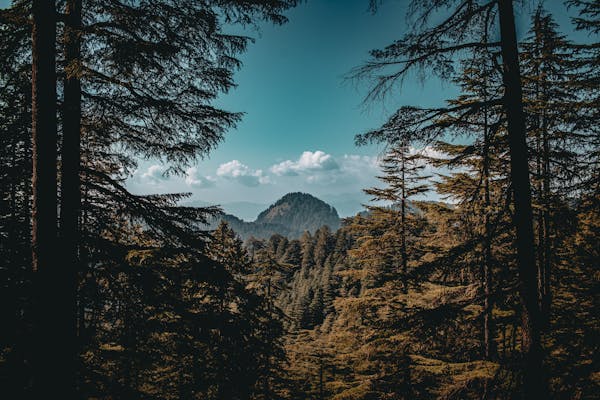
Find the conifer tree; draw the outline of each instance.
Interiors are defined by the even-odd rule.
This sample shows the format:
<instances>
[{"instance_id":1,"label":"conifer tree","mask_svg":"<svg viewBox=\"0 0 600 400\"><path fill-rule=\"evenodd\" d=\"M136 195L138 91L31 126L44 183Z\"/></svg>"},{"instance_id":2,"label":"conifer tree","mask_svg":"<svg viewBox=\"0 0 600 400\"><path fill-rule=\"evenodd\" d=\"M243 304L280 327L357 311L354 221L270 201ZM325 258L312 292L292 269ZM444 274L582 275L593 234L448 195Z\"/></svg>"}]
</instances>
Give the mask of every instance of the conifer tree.
<instances>
[{"instance_id":1,"label":"conifer tree","mask_svg":"<svg viewBox=\"0 0 600 400\"><path fill-rule=\"evenodd\" d=\"M259 254L253 265L235 232L224 221L212 234L213 239L207 252L211 258L223 265L232 276L233 280L218 295L216 299L221 304L217 307L226 317L230 312L231 307L237 309L239 316L222 318L225 323L220 337L225 338L235 332L226 325L228 320L240 318L245 325L240 325L252 339L249 344L255 348L246 348L247 355L236 355L236 348L228 347L235 343L224 342L218 345L215 353L219 372L216 381L218 388L217 398L247 398L237 393L240 383L232 380L235 375L248 375L248 368L251 364L255 381L249 381L248 397L252 392L256 398L269 398L271 391L281 390L282 382L277 375L277 369L282 360L283 354L280 341L281 331L280 315L271 297L265 297L271 294L270 282L266 282L268 286L265 292L260 280L263 276L260 272L256 273L253 268L260 267L263 254ZM249 360L253 356L261 360L258 364ZM238 361L233 358L237 356L249 357ZM267 385L269 389L267 394L263 391ZM249 289L253 287L259 291L257 293Z\"/></svg>"},{"instance_id":2,"label":"conifer tree","mask_svg":"<svg viewBox=\"0 0 600 400\"><path fill-rule=\"evenodd\" d=\"M392 229L399 231L399 252L391 255L390 261L396 268L398 273L402 278L404 294L408 291L408 261L407 238L411 230L409 226L410 214L408 210L410 198L424 194L428 189L427 184L422 182L430 177L423 175L424 164L422 155L418 153L410 154L410 149L406 142L402 142L393 145L381 162L381 167L384 175L377 178L387 185L383 188L375 188L365 189L366 193L372 196L372 200L391 203L391 209L389 213L380 207L376 210L389 214L389 218L394 221ZM369 210L374 210L374 206L369 206ZM398 212L393 209L399 207Z\"/></svg>"},{"instance_id":3,"label":"conifer tree","mask_svg":"<svg viewBox=\"0 0 600 400\"><path fill-rule=\"evenodd\" d=\"M254 271L249 277L251 282L250 287L255 289L262 297L264 301L266 316L271 323L267 327L265 334L266 345L259 361L259 367L262 372L260 380L257 384L257 394L256 399L266 400L275 399L285 388L286 382L281 373L281 367L284 355L278 351L279 338L281 334L281 322L283 315L276 302L278 295L281 291L285 282L283 278L291 265L279 263L272 252L267 248L262 248L255 255L253 265Z\"/></svg>"},{"instance_id":4,"label":"conifer tree","mask_svg":"<svg viewBox=\"0 0 600 400\"><path fill-rule=\"evenodd\" d=\"M579 160L583 145L580 140L581 134L575 125L570 122L573 118L573 112L578 113L577 107L573 108L576 98L568 83L574 61L571 45L564 36L558 34L556 24L551 16L540 7L532 18L532 26L530 35L523 43L522 60L524 72L523 76L530 138L530 147L535 157L531 160L534 186L534 203L536 210L536 227L538 276L538 301L541 312L547 323L551 298L550 288L552 259L556 257L551 253L552 227L552 215L560 205L558 187L566 195L577 185L579 170L586 170Z\"/></svg>"},{"instance_id":5,"label":"conifer tree","mask_svg":"<svg viewBox=\"0 0 600 400\"><path fill-rule=\"evenodd\" d=\"M233 85L232 73L239 65L236 55L245 48L248 37L222 34L222 23L252 24L262 17L279 24L286 20L279 12L293 4L285 2L251 3L224 2L216 5L186 1L173 6L170 2L129 4L93 2L82 5L80 1L67 2L63 40L64 60L63 145L62 150L63 213L61 224L67 243L71 243L71 259L77 261L77 247L74 242L82 243L77 229L78 205L82 203L88 218L104 219L102 203L112 201L125 205L121 210L136 218L141 218L155 229L166 230L171 237L185 236L183 228L169 222L175 211L180 218L202 222L208 213L189 209L165 212L163 205L176 203L182 196L145 197L129 195L123 184L138 163L132 154L147 158L155 158L170 164L169 172L181 173L186 165L206 155L222 138L225 131L239 119L239 115L216 109L210 102ZM153 219L145 209L151 207L155 213ZM83 178L81 188L78 183L80 173Z\"/></svg>"},{"instance_id":6,"label":"conifer tree","mask_svg":"<svg viewBox=\"0 0 600 400\"><path fill-rule=\"evenodd\" d=\"M79 224L81 205L80 185L81 153L80 147L81 135L81 83L79 77L81 65L81 50L82 0L70 0L65 3L64 17L63 50L64 54L63 67L63 93L61 119L61 128L62 138L60 156L60 200L59 235L64 257L63 266L65 273L61 280L61 295L64 299L62 307L67 315L63 323L67 326L63 334L65 342L70 344L66 352L74 361L77 357L77 314L76 309L80 267L79 262L80 228ZM74 378L77 365L71 364L65 372Z\"/></svg>"},{"instance_id":7,"label":"conifer tree","mask_svg":"<svg viewBox=\"0 0 600 400\"><path fill-rule=\"evenodd\" d=\"M462 94L455 100L448 101L450 109L470 104L475 105L472 113L466 117L450 113L439 118L439 124L444 126L449 136L471 138L471 145L459 145L441 141L436 142L435 148L444 157L430 160L436 165L459 170L449 175L441 175L441 181L436 184L437 192L450 198L458 203L457 213L465 213L464 218L473 226L472 235L468 235L465 241L459 245L465 249L471 247L468 243L478 242L480 246L476 247L479 254L476 258L480 260L479 278L481 283L483 302L483 351L486 359L494 359L495 353L493 310L495 297L493 271L495 262L491 251L495 234L492 230L498 231L506 200L506 190L505 183L507 174L505 166L498 154L506 153L502 126L504 116L501 107L489 103L500 93L499 78L492 62L492 55L485 51L474 51L472 58L463 61L463 70L456 82L462 89Z\"/></svg>"},{"instance_id":8,"label":"conifer tree","mask_svg":"<svg viewBox=\"0 0 600 400\"><path fill-rule=\"evenodd\" d=\"M250 25L262 18L277 23L286 22L281 13L294 2L223 2L216 4L185 2L173 7L168 1L157 4L85 3L75 0L66 2L64 13L44 12L40 20L51 21L51 27L59 36L46 31L42 38L49 46L39 46L40 54L58 48L58 67L46 72L63 77L60 120L61 202L60 233L66 259L54 286L47 280L42 289L53 286L58 307L46 302L60 320L53 325L61 329L59 345L43 347L49 352L52 348L63 350L54 360L65 367L50 370L70 381L74 380L74 360L78 345L87 348L92 343L80 343L85 338L92 340L94 333L84 325L90 308L98 314L103 305L89 293L101 290L102 282L96 280L99 270L109 265L124 265L116 260L131 246L141 246L137 240L126 237L131 231L122 227L142 224L156 234L156 243L203 248L207 236L192 227L206 221L206 216L216 210L176 207L183 195L139 196L128 193L124 183L134 170L137 160L132 154L136 153L146 158L157 157L172 164L172 171L181 172L186 164L207 154L221 139L226 129L238 119L239 115L218 110L210 104L216 96L232 86L232 72L240 65L236 57L250 38L223 34L221 27L226 23ZM15 45L14 53L27 57L32 42L21 39L21 32L28 32L26 20L31 10L25 1L1 13L3 45ZM90 288L76 303L77 284L82 281ZM47 164L42 173L50 174L57 169L57 157L53 155L52 168ZM57 211L55 188L54 201L44 201L46 209ZM56 103L57 94L54 90L53 99L43 103L49 107ZM51 313L39 311L37 315L50 318ZM50 152L57 148L55 144L44 147ZM48 122L43 128L52 129L53 124ZM49 297L36 289L40 298ZM114 279L109 273L101 279ZM80 335L79 342L73 338L76 333ZM122 218L125 214L129 219L125 224ZM50 134L43 139L55 140ZM194 79L200 73L203 79Z\"/></svg>"},{"instance_id":9,"label":"conifer tree","mask_svg":"<svg viewBox=\"0 0 600 400\"><path fill-rule=\"evenodd\" d=\"M527 398L546 392L542 369L542 355L540 329L541 315L537 302L537 272L535 255L529 162L526 140L527 136L523 106L522 85L515 25L515 19L512 0L449 2L439 0L425 4L418 1L413 2L414 31L382 50L371 51L372 60L355 71L354 77L375 77L375 83L367 99L377 99L387 94L412 71L430 71L446 79L453 76L456 57L462 58L467 50L496 49L502 57L501 70L504 89L501 100L506 113L506 125L511 171L510 175L514 209L513 222L516 232L516 248L520 295L522 310L523 395ZM433 26L428 23L438 11L447 11L449 16ZM491 42L489 31L498 28L499 42ZM376 73L391 67L397 70L376 75ZM371 6L376 8L378 2L372 1Z\"/></svg>"}]
</instances>

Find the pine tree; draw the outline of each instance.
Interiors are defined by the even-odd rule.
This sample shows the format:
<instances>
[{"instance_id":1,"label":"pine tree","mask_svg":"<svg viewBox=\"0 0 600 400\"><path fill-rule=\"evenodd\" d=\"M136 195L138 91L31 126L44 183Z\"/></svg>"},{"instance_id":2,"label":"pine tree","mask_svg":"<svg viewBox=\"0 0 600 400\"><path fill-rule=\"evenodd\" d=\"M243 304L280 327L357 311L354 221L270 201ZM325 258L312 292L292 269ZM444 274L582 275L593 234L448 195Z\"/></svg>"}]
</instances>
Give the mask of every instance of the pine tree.
<instances>
[{"instance_id":1,"label":"pine tree","mask_svg":"<svg viewBox=\"0 0 600 400\"><path fill-rule=\"evenodd\" d=\"M280 263L275 259L275 255L267 248L263 248L256 253L253 266L255 271L249 276L251 283L250 287L255 288L264 300L266 316L270 323L267 327L264 337L266 341L259 362L259 367L262 372L260 380L257 384L257 389L256 399L267 400L277 398L278 394L285 390L286 382L281 373L284 354L279 351L279 339L281 335L281 327L280 322L283 318L283 314L277 304L276 300L283 288L284 282L283 276L285 276L290 265Z\"/></svg>"},{"instance_id":2,"label":"pine tree","mask_svg":"<svg viewBox=\"0 0 600 400\"><path fill-rule=\"evenodd\" d=\"M239 381L233 382L234 375L246 375L255 368L255 379L246 390L248 395L257 389L256 398L262 398L264 382L269 382L269 390L280 390L282 383L276 376L277 367L282 361L283 354L279 340L282 333L279 313L269 295L271 290L270 280L264 293L260 278L264 278L261 273L250 275L254 267L242 245L242 241L226 223L221 223L212 235L213 239L209 247L208 253L212 259L222 264L234 279L225 290L221 290L216 299L220 304L221 313L226 316L234 303L240 315L223 318L226 324L230 319L241 318L253 341L249 344L254 347L246 349L248 360L235 360L237 348L227 347L236 343L220 343L214 351L218 361L218 373L214 383L218 386L217 398L246 398L241 393L235 394L242 388ZM226 329L220 334L221 338L234 334L235 330ZM264 361L258 365L250 360L252 356ZM261 292L261 297L249 289L248 284ZM235 364L237 369L228 376L224 376L224 371L234 369ZM261 263L263 254L261 252L255 262Z\"/></svg>"},{"instance_id":3,"label":"pine tree","mask_svg":"<svg viewBox=\"0 0 600 400\"><path fill-rule=\"evenodd\" d=\"M434 149L443 154L443 158L431 159L438 166L460 170L449 175L441 175L441 181L436 184L437 192L450 198L458 203L457 213L465 213L462 217L473 228L463 242L457 245L465 250L470 247L478 252L475 257L480 264L479 277L483 299L483 347L485 358L489 360L495 358L495 331L493 317L494 300L495 296L493 272L495 262L492 252L492 246L495 235L493 229L498 232L506 198L506 168L499 155L506 152L504 136L501 131L503 116L502 108L489 102L500 92L498 75L492 63L492 54L475 51L472 58L464 61L462 74L455 80L462 89L462 94L455 100L449 100L449 109L472 105L474 109L468 116L450 114L440 117L440 122L454 135L469 138L472 142L467 145L459 145L438 141ZM477 247L472 245L478 243Z\"/></svg>"},{"instance_id":4,"label":"pine tree","mask_svg":"<svg viewBox=\"0 0 600 400\"><path fill-rule=\"evenodd\" d=\"M536 222L538 277L538 300L540 309L546 322L549 318L551 297L550 289L552 262L555 257L551 252L553 232L553 215L561 206L561 198L568 197L570 192L577 186L581 172L586 170L580 160L582 150L580 139L584 134L572 123L573 115L578 113L578 108L573 106L576 102L577 96L569 86L572 67L575 62L571 45L564 36L558 34L557 26L552 17L542 9L538 9L532 19L532 27L530 35L523 44L522 56L524 71L524 85L526 97L526 109L530 126L530 148L535 157L532 163L534 190L534 203L536 210Z\"/></svg>"},{"instance_id":5,"label":"pine tree","mask_svg":"<svg viewBox=\"0 0 600 400\"><path fill-rule=\"evenodd\" d=\"M418 153L410 154L410 149L406 142L401 142L393 146L386 154L381 163L384 175L377 178L386 184L386 188L375 188L365 189L366 193L372 196L374 201L385 201L392 204L392 208L390 213L380 207L376 210L389 214L389 218L394 221L392 229L399 231L399 254L391 254L390 262L394 265L397 272L402 278L404 294L408 291L408 258L407 241L410 230L409 225L410 216L408 210L408 201L413 197L421 195L428 190L427 184L421 183L430 177L423 175L424 164L422 155ZM399 212L394 211L393 207L399 207ZM374 210L374 206L370 206L369 210Z\"/></svg>"},{"instance_id":6,"label":"pine tree","mask_svg":"<svg viewBox=\"0 0 600 400\"><path fill-rule=\"evenodd\" d=\"M80 229L79 224L81 207L80 182L80 172L81 108L81 83L79 78L81 61L81 50L82 0L68 0L65 5L65 18L63 38L64 54L64 72L62 108L61 118L62 126L62 138L60 156L60 201L59 232L60 242L63 247L64 263L63 268L65 272L61 280L62 285L60 291L63 298L61 309L67 314L61 323L66 325L64 335L65 343L69 343L66 355L73 360L64 373L71 375L71 381L75 381L77 365L73 364L77 358L77 313L76 309L79 274L82 268L79 264Z\"/></svg>"},{"instance_id":7,"label":"pine tree","mask_svg":"<svg viewBox=\"0 0 600 400\"><path fill-rule=\"evenodd\" d=\"M504 89L501 100L506 112L506 124L511 171L510 175L514 210L513 223L515 227L519 286L522 309L523 394L526 398L545 393L542 365L542 355L540 329L541 315L537 303L537 271L534 250L534 240L529 163L526 140L527 136L523 106L522 85L512 0L499 0L485 3L434 1L427 5L417 1L413 2L415 30L384 49L371 52L372 60L354 72L353 77L375 77L375 83L367 98L373 100L389 94L397 84L410 72L415 70L423 72L429 70L445 79L453 77L456 57L461 58L467 50L486 50L497 49L502 57L502 66L501 70ZM448 11L449 17L432 26L427 23L439 11ZM491 28L499 28L499 42L492 42L488 33ZM397 122L403 118L415 117L408 107L398 115ZM374 75L379 71L391 65L397 66L397 70L389 73ZM419 122L411 124L413 128L424 124ZM376 8L378 2L371 2L372 7ZM405 130L410 130L411 126L404 126ZM395 132L387 132L389 138ZM497 20L491 15L498 15Z\"/></svg>"},{"instance_id":8,"label":"pine tree","mask_svg":"<svg viewBox=\"0 0 600 400\"><path fill-rule=\"evenodd\" d=\"M233 85L232 74L239 65L236 55L243 50L250 38L223 34L222 24L256 24L261 18L278 24L286 21L280 12L295 4L285 1L240 3L233 1L216 5L185 2L174 7L164 2L150 7L146 4L124 4L84 3L74 0L65 4L65 12L55 19L55 12L34 13L48 33L32 36L44 40L35 49L40 56L51 56L57 47L58 63L44 74L63 77L60 120L61 207L60 224L61 246L64 245L65 267L47 281L34 293L41 299L51 298L45 290L53 287L55 303L38 300L37 304L46 306L54 312L37 312L37 317L57 318L54 324L61 332L55 346L42 346L46 352L63 350L53 359L65 368L46 369L65 379L53 379L56 384L69 379L69 387L74 388L74 355L82 348L90 349L98 338L100 322L89 324L84 320L91 314L101 318L103 304L98 293L113 274L102 275L99 271L111 265L124 265L118 259L132 247L148 245L127 236L132 233L131 227L141 224L156 235L151 246L204 248L207 237L194 227L205 222L216 209L196 209L176 206L183 195L141 196L128 193L124 185L137 163L134 153L147 157L157 157L172 164L172 171L181 172L184 166L205 155L220 141L225 131L238 120L239 115L218 110L210 102ZM27 3L20 3L1 13L2 46L26 59L32 43L19 37L28 30L26 21L31 10ZM35 171L51 175L57 166L57 156L47 155L53 162ZM57 213L56 187L53 198L42 203L45 209ZM57 119L55 111L34 113L38 117ZM50 107L58 101L55 91L44 105ZM56 131L56 123L48 122L43 128ZM56 141L56 133L43 136L44 140ZM57 148L56 143L44 147L50 154ZM43 245L54 250L56 242L45 241ZM50 229L36 223L32 229ZM41 358L48 358L43 351L36 351ZM36 321L36 330L45 324ZM52 225L57 230L56 217Z\"/></svg>"}]
</instances>

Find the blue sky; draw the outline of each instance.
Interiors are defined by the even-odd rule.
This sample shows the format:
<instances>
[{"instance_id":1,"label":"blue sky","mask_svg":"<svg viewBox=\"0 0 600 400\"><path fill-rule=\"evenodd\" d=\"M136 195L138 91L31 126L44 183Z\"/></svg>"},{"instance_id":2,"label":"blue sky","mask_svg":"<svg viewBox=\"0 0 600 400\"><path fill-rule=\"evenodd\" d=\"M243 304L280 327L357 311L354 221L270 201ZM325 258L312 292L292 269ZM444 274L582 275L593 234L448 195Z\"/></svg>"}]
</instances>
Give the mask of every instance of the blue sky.
<instances>
[{"instance_id":1,"label":"blue sky","mask_svg":"<svg viewBox=\"0 0 600 400\"><path fill-rule=\"evenodd\" d=\"M217 150L191 170L187 177L160 179L161 167L156 163L143 163L137 175L129 182L132 190L142 192L184 190L193 192L192 200L223 204L241 201L268 204L290 191L304 191L331 202L343 214L353 213L365 199L360 190L376 183L374 178L377 173L376 157L382 149L376 147L358 148L354 146L354 135L379 125L399 104L435 105L452 96L453 88L434 79L422 84L411 81L399 96L385 104L374 104L366 108L362 103L367 87L344 81L344 74L368 59L368 50L384 46L405 32L405 0L386 0L376 15L369 13L367 0L310 0L287 13L290 22L282 26L262 25L260 34L249 32L257 40L241 58L244 65L236 75L238 87L218 101L218 105L229 110L246 112L237 129L230 131Z\"/></svg>"},{"instance_id":2,"label":"blue sky","mask_svg":"<svg viewBox=\"0 0 600 400\"><path fill-rule=\"evenodd\" d=\"M369 50L383 47L404 34L407 27L405 15L408 0L384 0L378 12L373 15L367 10L368 0L308 0L286 14L290 21L283 26L261 25L259 33L252 31L244 32L257 39L241 57L244 66L234 76L238 86L218 100L217 105L227 110L245 113L243 121L226 135L225 141L204 160L190 167L186 176L165 178L161 173L167 168L157 160L144 160L128 182L129 189L136 193L192 192L190 200L196 204L218 204L246 219L252 219L260 209L291 191L308 192L329 202L344 216L354 213L366 199L361 190L377 183L375 177L378 172L376 160L382 149L375 147L354 147L354 135L378 126L400 105L407 104L422 106L439 105L456 93L455 88L434 78L421 83L416 79L407 79L403 88L384 104L375 104L365 107L362 103L367 87L346 82L342 79L352 68L367 60ZM545 4L564 27L569 26L569 17L561 0L546 0ZM530 5L523 8L517 20L518 30L522 33L528 29L528 15L535 7ZM586 40L581 33L571 36L576 40ZM0 7L7 4L7 0L0 0Z\"/></svg>"},{"instance_id":3,"label":"blue sky","mask_svg":"<svg viewBox=\"0 0 600 400\"><path fill-rule=\"evenodd\" d=\"M423 82L409 78L402 89L385 104L375 104L365 107L362 102L368 88L345 82L343 78L352 68L367 60L369 50L382 47L403 35L407 27L405 16L408 0L385 0L375 16L367 10L368 0L310 0L287 13L289 23L282 26L263 25L256 41L241 58L244 64L236 76L238 87L217 102L225 109L247 113L238 128L228 133L224 143L206 159L190 169L186 177L161 179L160 174L163 168L157 164L143 163L138 172L130 181L130 189L141 192L192 191L193 202L220 204L228 211L251 220L261 207L251 207L247 203L270 204L289 191L304 191L330 202L344 216L355 213L367 199L361 189L377 184L378 169L376 159L383 149L374 147L358 148L354 146L354 135L381 124L398 105L409 104L423 106L439 105L456 93L455 87L433 78ZM569 19L560 0L546 1L547 8L561 11L556 14L561 25L569 25ZM528 30L529 14L535 7L525 6L516 20L521 32Z\"/></svg>"}]
</instances>

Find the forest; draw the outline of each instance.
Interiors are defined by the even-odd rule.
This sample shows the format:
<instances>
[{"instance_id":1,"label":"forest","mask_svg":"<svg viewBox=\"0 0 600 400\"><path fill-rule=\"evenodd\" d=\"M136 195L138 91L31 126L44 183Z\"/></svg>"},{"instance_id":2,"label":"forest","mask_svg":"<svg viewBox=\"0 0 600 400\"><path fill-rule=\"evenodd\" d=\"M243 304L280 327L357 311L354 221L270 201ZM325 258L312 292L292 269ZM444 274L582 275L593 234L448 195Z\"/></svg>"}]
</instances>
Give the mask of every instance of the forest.
<instances>
[{"instance_id":1,"label":"forest","mask_svg":"<svg viewBox=\"0 0 600 400\"><path fill-rule=\"evenodd\" d=\"M287 24L286 12L318 0L15 0L0 11L0 399L386 400L391 399L598 399L600 391L600 269L600 2L596 0L535 1L489 0L407 0L406 32L348 72L347 80L369 86L366 103L380 103L399 94L408 79L436 77L459 88L459 95L436 108L408 104L392 111L381 126L348 135L359 146L380 145L378 186L363 188L371 200L362 213L344 219L338 228L335 208L313 217L310 203L292 221L294 234L257 238L219 222L220 208L181 206L188 193L139 195L125 185L141 160L158 159L168 166L165 174L176 175L213 152L244 115L219 108L217 100L237 85L234 79L251 38L231 33L230 26L257 28L263 24ZM587 41L573 42L547 3L569 12L569 30L583 34ZM258 222L281 223L283 217L273 211L279 202L260 215ZM380 13L383 1L364 0L364 9ZM527 32L518 32L518 15L528 15Z\"/></svg>"}]
</instances>

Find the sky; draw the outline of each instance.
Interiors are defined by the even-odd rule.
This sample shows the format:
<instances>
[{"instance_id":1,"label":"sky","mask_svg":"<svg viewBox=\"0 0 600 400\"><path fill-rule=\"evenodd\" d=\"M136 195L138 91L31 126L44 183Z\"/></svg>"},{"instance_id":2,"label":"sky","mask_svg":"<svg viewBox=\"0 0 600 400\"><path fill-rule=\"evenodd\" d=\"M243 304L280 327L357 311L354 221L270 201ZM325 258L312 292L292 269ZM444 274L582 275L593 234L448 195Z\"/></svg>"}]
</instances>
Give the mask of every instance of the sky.
<instances>
[{"instance_id":1,"label":"sky","mask_svg":"<svg viewBox=\"0 0 600 400\"><path fill-rule=\"evenodd\" d=\"M357 85L344 79L350 70L367 60L369 50L383 47L403 35L408 27L405 16L408 0L384 0L376 14L368 12L368 0L309 0L285 14L290 21L282 26L261 25L260 34L248 32L257 39L241 57L243 65L235 77L238 86L216 103L224 109L245 112L242 122L227 134L223 143L204 160L189 168L185 176L164 178L161 174L167 167L146 160L127 184L132 191L142 193L189 191L192 195L189 200L193 204L221 204L225 210L250 221L263 209L288 192L299 191L310 193L332 204L342 216L354 215L368 199L361 190L377 184L378 167L377 159L383 151L382 147L355 147L354 135L378 127L399 105L435 106L454 96L457 91L452 85L431 77L424 83L415 78L406 80L404 87L385 103L363 104L368 84ZM569 18L560 0L546 0L546 7L554 11L561 25L569 25ZM517 28L521 36L527 29L532 6L525 6L517 17Z\"/></svg>"},{"instance_id":2,"label":"sky","mask_svg":"<svg viewBox=\"0 0 600 400\"><path fill-rule=\"evenodd\" d=\"M243 120L226 134L224 141L208 157L189 167L185 175L165 177L162 173L168 168L157 160L140 160L139 168L127 182L128 189L135 193L191 192L188 203L200 205L222 205L225 210L248 220L253 220L260 211L286 193L298 191L310 193L332 204L342 216L353 215L368 199L361 190L377 184L378 160L383 147L355 147L354 135L378 127L399 105L436 106L458 93L453 86L432 77L423 82L413 77L385 103L364 104L368 83L358 84L343 79L352 69L368 60L368 50L383 47L404 34L408 27L405 16L408 0L384 0L375 15L368 11L368 0L308 0L286 13L290 21L280 27L262 23L258 32L251 30L244 33L257 39L240 58L244 65L235 75L237 87L218 99L216 105L226 110L244 113ZM560 0L546 0L545 4L563 26L569 26L569 17ZM517 18L517 28L521 36L526 31L532 6L526 6ZM7 0L0 0L0 7L6 6Z\"/></svg>"},{"instance_id":3,"label":"sky","mask_svg":"<svg viewBox=\"0 0 600 400\"><path fill-rule=\"evenodd\" d=\"M165 178L161 174L167 167L151 161L143 162L127 185L132 191L141 193L179 191L192 191L191 200L198 204L207 203L223 205L226 210L242 213L237 204L228 208L229 203L251 202L264 206L272 203L287 192L298 191L310 193L332 204L345 216L355 213L367 199L362 193L362 189L376 184L377 157L382 151L381 147L355 147L354 135L378 126L401 104L435 105L452 96L454 89L449 85L433 79L422 84L414 80L408 83L400 96L383 104L363 105L367 85L345 80L344 76L368 59L369 50L385 46L406 32L405 1L389 0L384 2L378 13L369 13L367 0L309 0L285 14L290 20L283 26L262 25L259 32L247 32L257 39L241 57L244 66L234 75L238 86L216 103L225 109L245 112L241 123L227 134L223 143L205 159L189 169L186 176ZM243 218L252 219L252 206L249 212Z\"/></svg>"}]
</instances>

